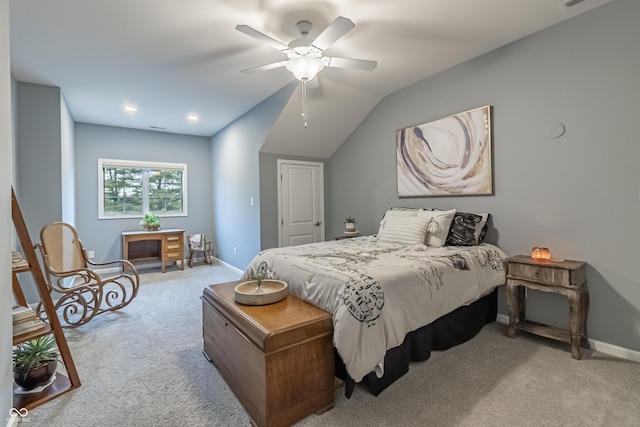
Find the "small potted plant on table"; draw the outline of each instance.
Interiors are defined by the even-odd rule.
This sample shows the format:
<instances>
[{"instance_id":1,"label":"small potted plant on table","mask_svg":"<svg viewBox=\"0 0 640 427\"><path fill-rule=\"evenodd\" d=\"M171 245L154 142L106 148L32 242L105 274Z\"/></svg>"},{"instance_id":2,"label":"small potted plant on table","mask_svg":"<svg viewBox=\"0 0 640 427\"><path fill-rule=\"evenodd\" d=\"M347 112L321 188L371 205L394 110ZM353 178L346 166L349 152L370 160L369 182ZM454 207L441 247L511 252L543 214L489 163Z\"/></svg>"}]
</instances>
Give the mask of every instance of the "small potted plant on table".
<instances>
[{"instance_id":1,"label":"small potted plant on table","mask_svg":"<svg viewBox=\"0 0 640 427\"><path fill-rule=\"evenodd\" d=\"M351 233L355 233L356 231L356 226L355 228L356 221L354 217L350 216L347 216L344 222L346 228L346 232Z\"/></svg>"},{"instance_id":2,"label":"small potted plant on table","mask_svg":"<svg viewBox=\"0 0 640 427\"><path fill-rule=\"evenodd\" d=\"M145 230L150 231L155 231L159 230L160 226L160 219L156 214L152 213L146 213L140 222L140 226L141 224Z\"/></svg>"},{"instance_id":3,"label":"small potted plant on table","mask_svg":"<svg viewBox=\"0 0 640 427\"><path fill-rule=\"evenodd\" d=\"M59 354L55 338L51 335L38 337L26 342L16 345L13 351L13 362L14 380L24 391L28 391L40 386L46 385L51 382L52 378L56 371Z\"/></svg>"}]
</instances>

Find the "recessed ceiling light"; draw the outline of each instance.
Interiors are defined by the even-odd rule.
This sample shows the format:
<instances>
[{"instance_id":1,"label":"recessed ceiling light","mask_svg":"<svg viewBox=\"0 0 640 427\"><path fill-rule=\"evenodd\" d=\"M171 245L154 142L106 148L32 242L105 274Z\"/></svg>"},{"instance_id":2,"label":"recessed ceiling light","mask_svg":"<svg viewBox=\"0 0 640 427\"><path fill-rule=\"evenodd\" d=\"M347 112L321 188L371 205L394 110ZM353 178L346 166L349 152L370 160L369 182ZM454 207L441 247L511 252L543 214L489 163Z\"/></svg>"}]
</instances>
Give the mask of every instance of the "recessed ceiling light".
<instances>
[{"instance_id":1,"label":"recessed ceiling light","mask_svg":"<svg viewBox=\"0 0 640 427\"><path fill-rule=\"evenodd\" d=\"M187 119L192 122L195 122L199 120L199 116L196 114L189 114L188 116L187 114Z\"/></svg>"},{"instance_id":2,"label":"recessed ceiling light","mask_svg":"<svg viewBox=\"0 0 640 427\"><path fill-rule=\"evenodd\" d=\"M124 106L124 110L129 113L133 113L137 112L137 107L133 105L129 104L128 104Z\"/></svg>"}]
</instances>

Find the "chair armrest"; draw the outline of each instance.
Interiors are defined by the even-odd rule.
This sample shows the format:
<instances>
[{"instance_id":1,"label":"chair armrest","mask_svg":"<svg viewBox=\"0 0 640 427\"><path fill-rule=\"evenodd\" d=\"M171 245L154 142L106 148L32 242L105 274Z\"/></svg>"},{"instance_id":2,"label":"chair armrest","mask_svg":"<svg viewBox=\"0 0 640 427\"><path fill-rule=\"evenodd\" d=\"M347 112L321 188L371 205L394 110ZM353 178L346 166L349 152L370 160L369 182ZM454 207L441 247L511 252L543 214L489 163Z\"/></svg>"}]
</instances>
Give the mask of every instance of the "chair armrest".
<instances>
[{"instance_id":1,"label":"chair armrest","mask_svg":"<svg viewBox=\"0 0 640 427\"><path fill-rule=\"evenodd\" d=\"M49 273L57 277L63 278L80 275L87 275L94 276L95 274L92 270L88 268L84 268L72 270L61 272L56 271L50 268L49 269Z\"/></svg>"},{"instance_id":2,"label":"chair armrest","mask_svg":"<svg viewBox=\"0 0 640 427\"><path fill-rule=\"evenodd\" d=\"M131 264L129 261L125 260L121 259L123 260L117 260L109 261L101 263L94 262L90 260L87 261L87 264L94 266L106 266L125 263Z\"/></svg>"},{"instance_id":3,"label":"chair armrest","mask_svg":"<svg viewBox=\"0 0 640 427\"><path fill-rule=\"evenodd\" d=\"M87 264L93 266L104 266L121 265L124 273L129 269L132 275L135 276L135 280L136 286L139 282L139 275L135 266L128 260L121 259L119 260L109 261L102 263L96 263L91 261L87 261Z\"/></svg>"}]
</instances>

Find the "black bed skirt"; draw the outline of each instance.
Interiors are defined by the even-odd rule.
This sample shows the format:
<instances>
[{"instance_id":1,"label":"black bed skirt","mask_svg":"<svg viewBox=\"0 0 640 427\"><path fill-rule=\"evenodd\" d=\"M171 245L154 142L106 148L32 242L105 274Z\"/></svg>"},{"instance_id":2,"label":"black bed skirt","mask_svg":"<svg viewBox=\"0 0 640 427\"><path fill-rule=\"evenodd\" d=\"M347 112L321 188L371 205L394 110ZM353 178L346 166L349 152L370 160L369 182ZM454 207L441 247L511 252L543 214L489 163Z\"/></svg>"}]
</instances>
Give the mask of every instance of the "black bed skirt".
<instances>
[{"instance_id":1,"label":"black bed skirt","mask_svg":"<svg viewBox=\"0 0 640 427\"><path fill-rule=\"evenodd\" d=\"M407 334L403 343L399 346L388 350L385 356L383 377L379 379L373 371L363 378L362 383L366 384L370 392L376 396L408 371L410 362L425 361L430 357L432 350L441 351L470 340L481 330L484 325L495 321L497 316L497 288L494 291L469 305L460 307L444 316L427 325ZM336 376L345 382L345 394L348 399L354 390L355 383L349 376L340 355L335 351Z\"/></svg>"}]
</instances>

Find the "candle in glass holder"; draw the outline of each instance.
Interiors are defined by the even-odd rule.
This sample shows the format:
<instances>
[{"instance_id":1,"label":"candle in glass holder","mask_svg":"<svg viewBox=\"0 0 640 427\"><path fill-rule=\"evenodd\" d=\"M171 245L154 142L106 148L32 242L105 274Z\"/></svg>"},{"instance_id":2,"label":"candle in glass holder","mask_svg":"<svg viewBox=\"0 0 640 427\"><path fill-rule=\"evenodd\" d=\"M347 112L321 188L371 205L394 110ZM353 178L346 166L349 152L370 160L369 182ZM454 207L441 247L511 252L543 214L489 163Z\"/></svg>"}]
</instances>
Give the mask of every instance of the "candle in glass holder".
<instances>
[{"instance_id":1,"label":"candle in glass holder","mask_svg":"<svg viewBox=\"0 0 640 427\"><path fill-rule=\"evenodd\" d=\"M531 256L532 258L537 261L550 261L551 259L550 252L548 248L542 247L535 247L532 249Z\"/></svg>"}]
</instances>

